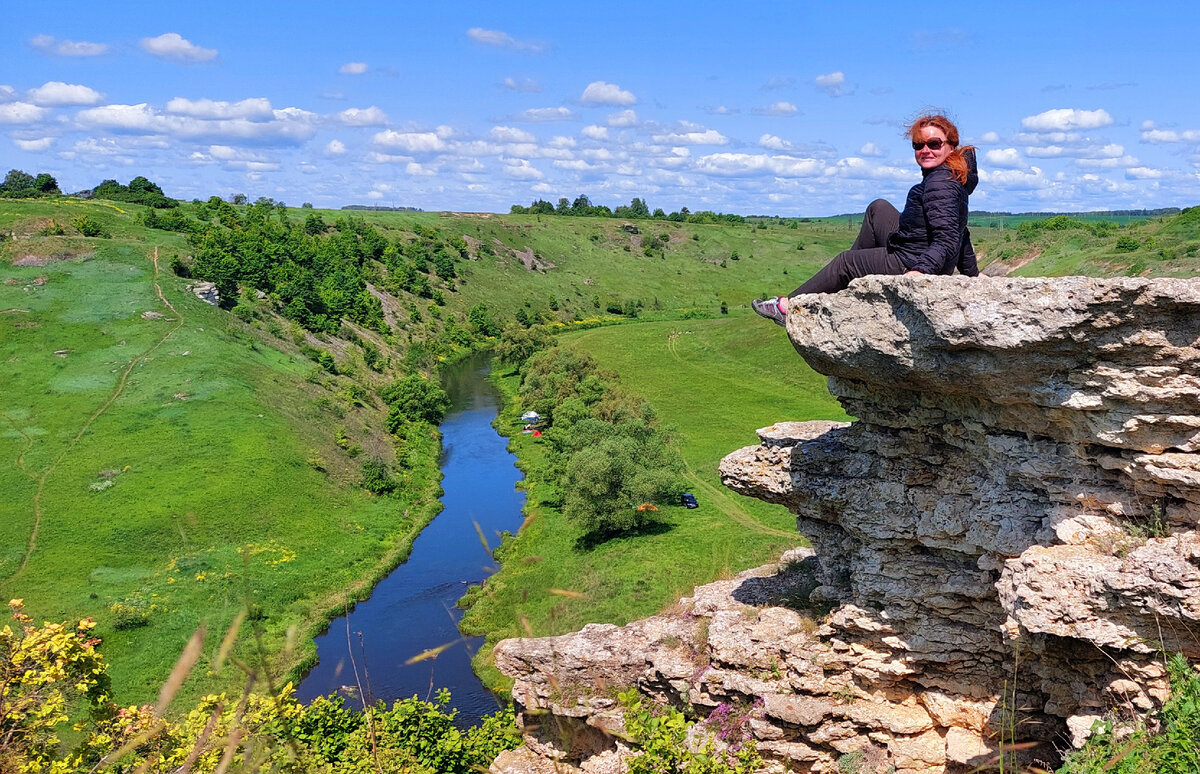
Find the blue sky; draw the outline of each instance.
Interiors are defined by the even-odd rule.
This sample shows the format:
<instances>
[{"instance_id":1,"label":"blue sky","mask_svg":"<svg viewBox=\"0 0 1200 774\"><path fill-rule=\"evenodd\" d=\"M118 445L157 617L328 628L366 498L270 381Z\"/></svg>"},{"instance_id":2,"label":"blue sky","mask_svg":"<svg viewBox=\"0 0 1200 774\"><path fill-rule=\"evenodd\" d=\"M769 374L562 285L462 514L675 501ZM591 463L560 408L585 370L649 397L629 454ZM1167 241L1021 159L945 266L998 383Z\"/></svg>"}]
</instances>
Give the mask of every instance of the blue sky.
<instances>
[{"instance_id":1,"label":"blue sky","mask_svg":"<svg viewBox=\"0 0 1200 774\"><path fill-rule=\"evenodd\" d=\"M1200 205L1200 6L1188 3L715 3L302 2L94 3L10 0L0 38L0 166L54 174L67 192L144 174L177 199L246 193L300 205L384 204L435 210L507 211L511 204L582 195L614 207L640 195L651 207L783 215L823 215L856 211L878 196L898 204L919 175L902 128L925 107L946 110L980 154L981 178L972 209L1070 211Z\"/></svg>"}]
</instances>

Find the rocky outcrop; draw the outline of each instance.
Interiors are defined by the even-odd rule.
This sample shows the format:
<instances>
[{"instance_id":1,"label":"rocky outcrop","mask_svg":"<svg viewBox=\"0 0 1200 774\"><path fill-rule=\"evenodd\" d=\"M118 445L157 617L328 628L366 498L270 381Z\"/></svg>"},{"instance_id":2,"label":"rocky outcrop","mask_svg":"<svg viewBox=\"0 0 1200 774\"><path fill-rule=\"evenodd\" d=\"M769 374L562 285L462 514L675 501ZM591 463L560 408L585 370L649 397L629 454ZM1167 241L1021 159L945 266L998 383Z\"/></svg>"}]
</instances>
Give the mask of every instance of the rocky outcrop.
<instances>
[{"instance_id":1,"label":"rocky outcrop","mask_svg":"<svg viewBox=\"0 0 1200 774\"><path fill-rule=\"evenodd\" d=\"M783 422L759 432L760 444L732 453L720 465L724 482L738 492L789 507L815 553L699 589L675 612L619 628L592 626L557 639L505 641L496 650L498 667L516 679L514 695L527 720L526 762L556 760L588 770L617 770L630 751L619 735L620 713L602 686L623 685L704 715L725 703L747 708L744 729L765 756L797 771L836 771L851 755L861 771L931 772L965 770L995 757L1000 744L1016 742L1026 760L1055 763L1063 750L1083 742L1096 719L1144 714L1167 696L1163 653L1200 656L1200 280L868 277L839 294L797 298L787 331L799 355L829 379L830 389L856 421L846 425Z\"/></svg>"}]
</instances>

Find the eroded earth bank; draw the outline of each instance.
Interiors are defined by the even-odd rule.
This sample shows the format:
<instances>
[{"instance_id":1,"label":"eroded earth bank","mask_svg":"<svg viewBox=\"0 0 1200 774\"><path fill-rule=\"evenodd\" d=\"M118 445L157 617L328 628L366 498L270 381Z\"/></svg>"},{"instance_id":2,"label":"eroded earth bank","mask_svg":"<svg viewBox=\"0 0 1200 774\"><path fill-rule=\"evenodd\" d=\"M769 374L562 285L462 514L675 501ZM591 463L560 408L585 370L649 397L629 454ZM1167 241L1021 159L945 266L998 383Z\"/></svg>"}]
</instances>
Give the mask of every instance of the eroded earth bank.
<instances>
[{"instance_id":1,"label":"eroded earth bank","mask_svg":"<svg viewBox=\"0 0 1200 774\"><path fill-rule=\"evenodd\" d=\"M1163 654L1200 655L1200 280L868 277L835 295L804 298L789 318L788 333L801 357L822 374L855 422L848 425L785 422L758 431L760 443L732 453L721 464L722 479L733 490L789 507L814 551L795 551L781 562L697 589L669 612L622 627L596 624L562 637L503 641L496 649L497 666L516 680L513 694L524 724L525 746L496 760L494 770L617 772L637 749L625 740L614 687L629 687L702 718L723 705L745 709L740 728L769 763L799 771L832 772L850 755L862 771L934 772L966 770L992 759L999 745L1017 742L1024 760L1052 766L1102 718L1116 720L1145 714L1163 702L1168 690Z\"/></svg>"}]
</instances>

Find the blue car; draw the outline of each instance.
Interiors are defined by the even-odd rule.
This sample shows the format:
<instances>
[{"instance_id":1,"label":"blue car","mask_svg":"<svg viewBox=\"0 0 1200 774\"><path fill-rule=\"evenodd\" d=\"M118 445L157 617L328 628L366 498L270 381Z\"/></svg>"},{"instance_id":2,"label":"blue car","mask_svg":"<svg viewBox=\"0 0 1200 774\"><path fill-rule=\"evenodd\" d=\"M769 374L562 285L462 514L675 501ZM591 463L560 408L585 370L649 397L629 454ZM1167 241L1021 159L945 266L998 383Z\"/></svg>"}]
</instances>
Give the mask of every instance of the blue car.
<instances>
[{"instance_id":1,"label":"blue car","mask_svg":"<svg viewBox=\"0 0 1200 774\"><path fill-rule=\"evenodd\" d=\"M685 493L681 495L681 504L690 509L694 509L699 507L696 497L690 493Z\"/></svg>"}]
</instances>

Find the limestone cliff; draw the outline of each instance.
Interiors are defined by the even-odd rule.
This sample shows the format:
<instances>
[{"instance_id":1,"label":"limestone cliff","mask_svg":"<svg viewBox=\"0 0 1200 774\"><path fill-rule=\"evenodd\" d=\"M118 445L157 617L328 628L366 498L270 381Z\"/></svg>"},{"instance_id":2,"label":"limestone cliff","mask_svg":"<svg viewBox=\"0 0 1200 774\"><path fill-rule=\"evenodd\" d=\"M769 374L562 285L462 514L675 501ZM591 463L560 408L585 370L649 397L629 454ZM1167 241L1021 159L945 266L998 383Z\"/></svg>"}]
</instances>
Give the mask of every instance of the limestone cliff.
<instances>
[{"instance_id":1,"label":"limestone cliff","mask_svg":"<svg viewBox=\"0 0 1200 774\"><path fill-rule=\"evenodd\" d=\"M698 589L673 612L622 627L595 626L558 638L504 641L496 650L498 667L516 679L514 697L527 718L527 747L496 766L519 771L553 759L591 771L618 770L629 750L619 737L620 713L602 688L622 684L704 715L724 702L752 708L744 724L765 757L801 771L837 771L840 756L856 755L863 771L936 772L964 769L987 760L1003 742L1022 742L1025 759L1053 763L1103 716L1128 717L1154 708L1167 695L1163 652L1200 657L1200 280L868 277L837 295L802 297L788 318L788 334L801 357L821 372L855 423L782 423L759 431L760 444L732 453L720 465L724 482L738 492L788 506L816 553Z\"/></svg>"}]
</instances>

